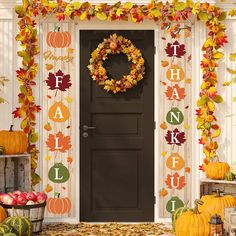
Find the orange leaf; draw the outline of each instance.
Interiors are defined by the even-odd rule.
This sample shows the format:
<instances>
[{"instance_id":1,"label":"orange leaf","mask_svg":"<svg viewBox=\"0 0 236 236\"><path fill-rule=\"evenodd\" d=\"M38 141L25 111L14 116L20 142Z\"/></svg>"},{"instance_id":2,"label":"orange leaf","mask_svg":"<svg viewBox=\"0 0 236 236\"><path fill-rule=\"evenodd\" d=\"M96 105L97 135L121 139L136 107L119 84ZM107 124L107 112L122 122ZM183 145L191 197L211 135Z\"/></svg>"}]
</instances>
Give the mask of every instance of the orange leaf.
<instances>
[{"instance_id":1,"label":"orange leaf","mask_svg":"<svg viewBox=\"0 0 236 236\"><path fill-rule=\"evenodd\" d=\"M73 158L70 156L71 157L67 157L67 161L70 165L73 161Z\"/></svg>"},{"instance_id":2,"label":"orange leaf","mask_svg":"<svg viewBox=\"0 0 236 236\"><path fill-rule=\"evenodd\" d=\"M179 175L177 172L173 175L168 175L166 180L165 181L165 182L169 189L174 189L172 188L180 190L185 186L185 176L179 176Z\"/></svg>"},{"instance_id":3,"label":"orange leaf","mask_svg":"<svg viewBox=\"0 0 236 236\"><path fill-rule=\"evenodd\" d=\"M63 153L70 149L72 147L71 142L70 136L65 136L61 133L63 132L59 132L55 135L49 134L48 141L47 139L46 143L49 149L49 151L58 151Z\"/></svg>"},{"instance_id":4,"label":"orange leaf","mask_svg":"<svg viewBox=\"0 0 236 236\"><path fill-rule=\"evenodd\" d=\"M186 95L185 94L185 88L181 88L176 84L177 85L172 86L174 87L168 86L166 91L165 93L169 101L170 100L175 100L180 101L184 99Z\"/></svg>"},{"instance_id":5,"label":"orange leaf","mask_svg":"<svg viewBox=\"0 0 236 236\"><path fill-rule=\"evenodd\" d=\"M186 167L185 170L186 173L190 173L191 172L191 168L190 167Z\"/></svg>"}]
</instances>

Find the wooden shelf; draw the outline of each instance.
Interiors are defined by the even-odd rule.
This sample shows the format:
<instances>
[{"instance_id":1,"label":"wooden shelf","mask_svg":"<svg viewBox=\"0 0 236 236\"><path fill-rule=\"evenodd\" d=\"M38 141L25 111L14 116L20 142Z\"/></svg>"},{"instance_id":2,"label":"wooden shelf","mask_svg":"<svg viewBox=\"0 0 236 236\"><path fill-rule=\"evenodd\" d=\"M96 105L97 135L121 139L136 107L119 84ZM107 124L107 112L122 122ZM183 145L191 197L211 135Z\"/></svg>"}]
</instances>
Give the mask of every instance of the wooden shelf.
<instances>
[{"instance_id":1,"label":"wooden shelf","mask_svg":"<svg viewBox=\"0 0 236 236\"><path fill-rule=\"evenodd\" d=\"M30 157L30 154L26 153L25 154L21 154L7 155L0 155L0 158L9 158L20 157L18 158L23 157Z\"/></svg>"},{"instance_id":2,"label":"wooden shelf","mask_svg":"<svg viewBox=\"0 0 236 236\"><path fill-rule=\"evenodd\" d=\"M226 184L232 184L236 185L236 180L232 181L222 180L216 180L210 179L204 178L206 179L200 179L200 182L203 183L211 183Z\"/></svg>"}]
</instances>

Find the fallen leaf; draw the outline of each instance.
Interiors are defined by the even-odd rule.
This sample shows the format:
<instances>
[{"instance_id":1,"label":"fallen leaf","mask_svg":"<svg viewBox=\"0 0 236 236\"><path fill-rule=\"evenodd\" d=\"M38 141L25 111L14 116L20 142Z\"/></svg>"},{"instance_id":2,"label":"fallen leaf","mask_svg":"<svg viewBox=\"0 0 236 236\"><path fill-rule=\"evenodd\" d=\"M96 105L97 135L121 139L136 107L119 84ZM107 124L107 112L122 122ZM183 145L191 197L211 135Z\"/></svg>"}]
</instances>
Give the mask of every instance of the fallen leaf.
<instances>
[{"instance_id":1,"label":"fallen leaf","mask_svg":"<svg viewBox=\"0 0 236 236\"><path fill-rule=\"evenodd\" d=\"M48 69L48 71L53 69L55 67L51 64L45 64L46 68L47 71Z\"/></svg>"},{"instance_id":2,"label":"fallen leaf","mask_svg":"<svg viewBox=\"0 0 236 236\"><path fill-rule=\"evenodd\" d=\"M189 126L186 122L184 125L184 129L188 130L190 128L190 124Z\"/></svg>"},{"instance_id":3,"label":"fallen leaf","mask_svg":"<svg viewBox=\"0 0 236 236\"><path fill-rule=\"evenodd\" d=\"M72 103L73 102L73 98L69 96L68 95L65 99L68 103Z\"/></svg>"},{"instance_id":4,"label":"fallen leaf","mask_svg":"<svg viewBox=\"0 0 236 236\"><path fill-rule=\"evenodd\" d=\"M70 164L72 164L73 160L73 157L69 156L71 157L67 157L67 162Z\"/></svg>"},{"instance_id":5,"label":"fallen leaf","mask_svg":"<svg viewBox=\"0 0 236 236\"><path fill-rule=\"evenodd\" d=\"M44 190L46 193L50 193L53 189L53 187L49 184L48 183Z\"/></svg>"},{"instance_id":6,"label":"fallen leaf","mask_svg":"<svg viewBox=\"0 0 236 236\"><path fill-rule=\"evenodd\" d=\"M48 97L47 95L48 99L52 99L52 98L49 94Z\"/></svg>"},{"instance_id":7,"label":"fallen leaf","mask_svg":"<svg viewBox=\"0 0 236 236\"><path fill-rule=\"evenodd\" d=\"M72 54L73 53L75 49L73 48L68 48L67 50L68 54Z\"/></svg>"},{"instance_id":8,"label":"fallen leaf","mask_svg":"<svg viewBox=\"0 0 236 236\"><path fill-rule=\"evenodd\" d=\"M233 97L233 102L236 102L236 97Z\"/></svg>"},{"instance_id":9,"label":"fallen leaf","mask_svg":"<svg viewBox=\"0 0 236 236\"><path fill-rule=\"evenodd\" d=\"M191 172L191 168L190 167L186 167L185 170L186 173L190 173Z\"/></svg>"},{"instance_id":10,"label":"fallen leaf","mask_svg":"<svg viewBox=\"0 0 236 236\"><path fill-rule=\"evenodd\" d=\"M186 84L191 84L191 79L189 78L188 77L185 81Z\"/></svg>"},{"instance_id":11,"label":"fallen leaf","mask_svg":"<svg viewBox=\"0 0 236 236\"><path fill-rule=\"evenodd\" d=\"M46 160L44 161L48 161L51 160L51 156L49 155L44 158Z\"/></svg>"},{"instance_id":12,"label":"fallen leaf","mask_svg":"<svg viewBox=\"0 0 236 236\"><path fill-rule=\"evenodd\" d=\"M167 154L166 150L165 152L164 150L161 154L162 157L165 157Z\"/></svg>"},{"instance_id":13,"label":"fallen leaf","mask_svg":"<svg viewBox=\"0 0 236 236\"><path fill-rule=\"evenodd\" d=\"M189 107L189 105L185 106L185 109L188 109Z\"/></svg>"}]
</instances>

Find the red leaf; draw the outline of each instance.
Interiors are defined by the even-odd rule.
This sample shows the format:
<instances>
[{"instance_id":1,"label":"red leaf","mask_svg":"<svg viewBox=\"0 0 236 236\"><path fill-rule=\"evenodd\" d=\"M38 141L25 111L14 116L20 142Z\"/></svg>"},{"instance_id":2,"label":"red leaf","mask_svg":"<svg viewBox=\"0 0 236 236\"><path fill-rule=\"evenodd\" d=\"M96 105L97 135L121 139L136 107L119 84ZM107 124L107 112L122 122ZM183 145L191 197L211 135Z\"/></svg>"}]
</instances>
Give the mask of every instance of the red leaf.
<instances>
[{"instance_id":1,"label":"red leaf","mask_svg":"<svg viewBox=\"0 0 236 236\"><path fill-rule=\"evenodd\" d=\"M65 75L61 70L59 70L55 73L57 74L54 74L50 72L47 80L46 81L47 84L50 90L55 90L59 89L61 91L66 91L66 89L69 89L72 84L71 83L70 76L69 74Z\"/></svg>"},{"instance_id":2,"label":"red leaf","mask_svg":"<svg viewBox=\"0 0 236 236\"><path fill-rule=\"evenodd\" d=\"M166 135L165 138L168 144L171 145L176 144L174 145L180 146L186 141L185 137L185 133L184 132L180 132L177 128L172 131L168 130Z\"/></svg>"},{"instance_id":3,"label":"red leaf","mask_svg":"<svg viewBox=\"0 0 236 236\"><path fill-rule=\"evenodd\" d=\"M61 133L63 132L59 132L55 135L49 134L48 141L47 139L46 143L49 149L49 151L58 151L63 153L70 149L72 147L71 142L70 136L65 136Z\"/></svg>"},{"instance_id":4,"label":"red leaf","mask_svg":"<svg viewBox=\"0 0 236 236\"><path fill-rule=\"evenodd\" d=\"M168 175L166 180L165 181L166 184L169 189L174 189L172 188L180 190L185 186L185 176L179 176L179 175L176 171L176 173L172 175Z\"/></svg>"},{"instance_id":5,"label":"red leaf","mask_svg":"<svg viewBox=\"0 0 236 236\"><path fill-rule=\"evenodd\" d=\"M165 50L169 58L170 57L175 57L173 56L180 58L186 54L185 47L185 45L183 44L179 44L178 40L177 42L176 40L173 44L169 43L168 43L166 48Z\"/></svg>"}]
</instances>

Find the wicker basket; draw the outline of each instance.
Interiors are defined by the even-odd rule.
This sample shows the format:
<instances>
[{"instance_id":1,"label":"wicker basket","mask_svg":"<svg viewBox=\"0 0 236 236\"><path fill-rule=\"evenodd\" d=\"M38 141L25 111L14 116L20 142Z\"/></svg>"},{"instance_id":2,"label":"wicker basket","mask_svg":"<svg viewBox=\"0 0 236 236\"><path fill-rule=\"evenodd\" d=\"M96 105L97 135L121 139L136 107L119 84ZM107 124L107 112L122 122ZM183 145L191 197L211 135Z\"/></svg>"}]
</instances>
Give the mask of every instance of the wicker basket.
<instances>
[{"instance_id":1,"label":"wicker basket","mask_svg":"<svg viewBox=\"0 0 236 236\"><path fill-rule=\"evenodd\" d=\"M33 229L33 233L41 232L43 224L46 201L45 203L32 205L25 205L23 206L17 205L13 207L9 205L1 204L1 205L7 212L8 216L23 216L28 218L32 223Z\"/></svg>"}]
</instances>

